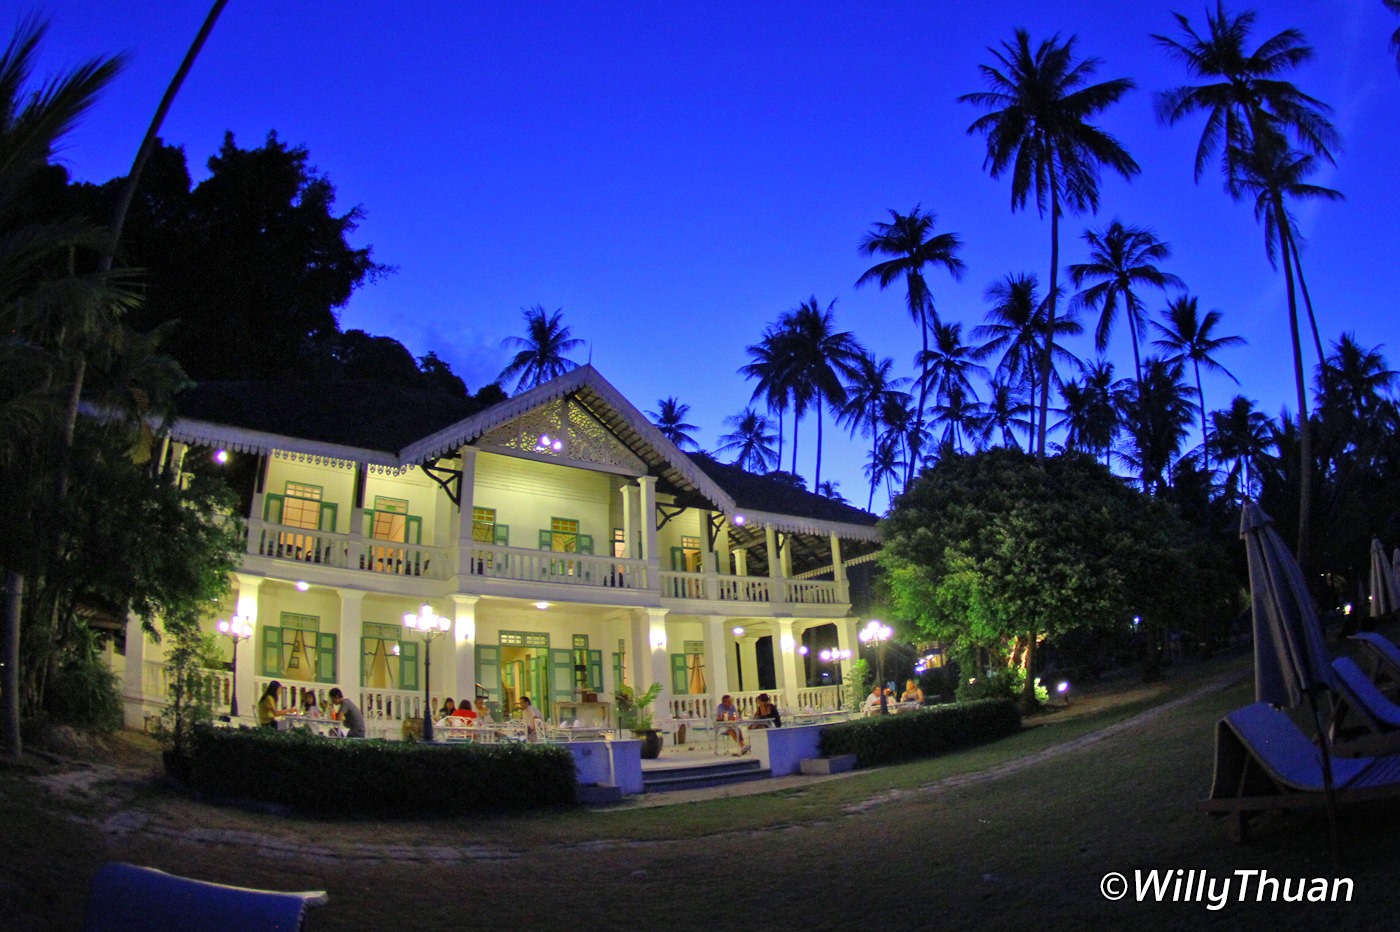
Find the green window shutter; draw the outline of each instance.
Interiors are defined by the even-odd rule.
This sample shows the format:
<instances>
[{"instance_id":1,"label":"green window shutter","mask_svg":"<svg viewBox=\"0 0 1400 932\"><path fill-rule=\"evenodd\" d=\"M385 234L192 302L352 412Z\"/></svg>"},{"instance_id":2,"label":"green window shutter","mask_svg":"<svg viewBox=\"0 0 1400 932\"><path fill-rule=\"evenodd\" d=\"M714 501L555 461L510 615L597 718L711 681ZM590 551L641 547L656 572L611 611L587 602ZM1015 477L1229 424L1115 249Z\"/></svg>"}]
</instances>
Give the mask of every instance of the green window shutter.
<instances>
[{"instance_id":1,"label":"green window shutter","mask_svg":"<svg viewBox=\"0 0 1400 932\"><path fill-rule=\"evenodd\" d=\"M283 630L279 627L265 627L263 631L262 676L282 676L282 644L281 635Z\"/></svg>"},{"instance_id":2,"label":"green window shutter","mask_svg":"<svg viewBox=\"0 0 1400 932\"><path fill-rule=\"evenodd\" d=\"M603 687L602 666L602 650L589 650L587 663L588 671L588 689L596 691L601 691Z\"/></svg>"},{"instance_id":3,"label":"green window shutter","mask_svg":"<svg viewBox=\"0 0 1400 932\"><path fill-rule=\"evenodd\" d=\"M689 693L688 679L687 654L670 654L672 682L672 693L676 695L685 695Z\"/></svg>"},{"instance_id":4,"label":"green window shutter","mask_svg":"<svg viewBox=\"0 0 1400 932\"><path fill-rule=\"evenodd\" d=\"M410 515L406 517L406 543L417 545L421 545L421 530L422 520L420 516Z\"/></svg>"},{"instance_id":5,"label":"green window shutter","mask_svg":"<svg viewBox=\"0 0 1400 932\"><path fill-rule=\"evenodd\" d=\"M480 684L487 690L489 701L500 703L502 698L499 659L499 646L478 645L475 652L476 672L476 682Z\"/></svg>"},{"instance_id":6,"label":"green window shutter","mask_svg":"<svg viewBox=\"0 0 1400 932\"><path fill-rule=\"evenodd\" d=\"M591 535L580 534L577 538L577 552L585 554L593 554L593 539Z\"/></svg>"},{"instance_id":7,"label":"green window shutter","mask_svg":"<svg viewBox=\"0 0 1400 932\"><path fill-rule=\"evenodd\" d=\"M538 533L538 549L549 550L553 550L553 532L549 530L540 530Z\"/></svg>"},{"instance_id":8,"label":"green window shutter","mask_svg":"<svg viewBox=\"0 0 1400 932\"><path fill-rule=\"evenodd\" d=\"M418 677L419 667L418 663L419 643L406 640L400 642L400 687L405 690L415 690L419 688Z\"/></svg>"},{"instance_id":9,"label":"green window shutter","mask_svg":"<svg viewBox=\"0 0 1400 932\"><path fill-rule=\"evenodd\" d=\"M337 635L328 633L318 633L316 639L316 681L322 683L329 683L333 684L337 681L336 660L336 647Z\"/></svg>"},{"instance_id":10,"label":"green window shutter","mask_svg":"<svg viewBox=\"0 0 1400 932\"><path fill-rule=\"evenodd\" d=\"M685 559L683 547L671 547L671 557L672 571L681 572L685 571Z\"/></svg>"},{"instance_id":11,"label":"green window shutter","mask_svg":"<svg viewBox=\"0 0 1400 932\"><path fill-rule=\"evenodd\" d=\"M571 699L575 681L574 660L574 651L566 649L551 649L549 653L551 673L550 678L551 694L558 699Z\"/></svg>"},{"instance_id":12,"label":"green window shutter","mask_svg":"<svg viewBox=\"0 0 1400 932\"><path fill-rule=\"evenodd\" d=\"M270 493L265 496L263 520L277 525L282 523L284 495L275 493Z\"/></svg>"},{"instance_id":13,"label":"green window shutter","mask_svg":"<svg viewBox=\"0 0 1400 932\"><path fill-rule=\"evenodd\" d=\"M334 533L336 531L337 523L337 504L332 502L320 502L318 529Z\"/></svg>"},{"instance_id":14,"label":"green window shutter","mask_svg":"<svg viewBox=\"0 0 1400 932\"><path fill-rule=\"evenodd\" d=\"M624 656L621 652L613 652L612 656L613 678L614 688L624 685L625 679L623 666Z\"/></svg>"},{"instance_id":15,"label":"green window shutter","mask_svg":"<svg viewBox=\"0 0 1400 932\"><path fill-rule=\"evenodd\" d=\"M509 546L509 525L496 524L493 530L493 544L499 546Z\"/></svg>"}]
</instances>

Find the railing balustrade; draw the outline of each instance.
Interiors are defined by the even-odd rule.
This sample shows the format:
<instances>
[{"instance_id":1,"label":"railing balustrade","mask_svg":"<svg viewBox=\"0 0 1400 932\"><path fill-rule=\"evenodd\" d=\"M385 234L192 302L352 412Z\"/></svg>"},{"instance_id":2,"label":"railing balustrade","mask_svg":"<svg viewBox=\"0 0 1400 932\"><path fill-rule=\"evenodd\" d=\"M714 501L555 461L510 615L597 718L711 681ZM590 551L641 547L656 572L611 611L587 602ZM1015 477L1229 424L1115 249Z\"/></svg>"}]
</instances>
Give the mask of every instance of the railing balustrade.
<instances>
[{"instance_id":1,"label":"railing balustrade","mask_svg":"<svg viewBox=\"0 0 1400 932\"><path fill-rule=\"evenodd\" d=\"M646 561L545 550L533 550L475 543L463 553L463 573L488 578L640 590L648 589Z\"/></svg>"}]
</instances>

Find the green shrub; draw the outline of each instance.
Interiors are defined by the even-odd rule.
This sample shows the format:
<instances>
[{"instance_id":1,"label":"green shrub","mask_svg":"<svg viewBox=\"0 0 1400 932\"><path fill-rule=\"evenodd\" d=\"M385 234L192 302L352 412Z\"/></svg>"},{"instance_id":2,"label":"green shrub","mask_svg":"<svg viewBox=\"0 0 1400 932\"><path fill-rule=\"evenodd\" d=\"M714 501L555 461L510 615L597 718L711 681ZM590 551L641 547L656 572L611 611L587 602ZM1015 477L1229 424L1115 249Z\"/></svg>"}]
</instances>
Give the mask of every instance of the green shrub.
<instances>
[{"instance_id":1,"label":"green shrub","mask_svg":"<svg viewBox=\"0 0 1400 932\"><path fill-rule=\"evenodd\" d=\"M439 745L373 740L327 739L304 732L281 733L266 729L224 729L203 727L195 730L189 776L191 788L212 794L288 806L301 811L332 815L453 815L565 805L575 802L576 773L571 752L558 746L518 744L476 745Z\"/></svg>"},{"instance_id":2,"label":"green shrub","mask_svg":"<svg viewBox=\"0 0 1400 932\"><path fill-rule=\"evenodd\" d=\"M1013 701L1006 699L993 699L929 707L918 711L886 716L876 716L828 726L821 734L820 753L826 757L855 753L858 768L893 763L933 756L1007 736L1020 730L1020 716Z\"/></svg>"},{"instance_id":3,"label":"green shrub","mask_svg":"<svg viewBox=\"0 0 1400 932\"><path fill-rule=\"evenodd\" d=\"M999 698L1019 700L1024 684L1024 671L1018 668L1012 669L1002 668L972 679L959 685L956 694L957 701L970 701ZM1035 688L1036 701L1043 704L1048 700L1048 690L1037 677Z\"/></svg>"},{"instance_id":4,"label":"green shrub","mask_svg":"<svg viewBox=\"0 0 1400 932\"><path fill-rule=\"evenodd\" d=\"M46 711L53 722L111 732L122 725L122 706L117 679L100 656L79 656L71 659L53 672L45 693Z\"/></svg>"}]
</instances>

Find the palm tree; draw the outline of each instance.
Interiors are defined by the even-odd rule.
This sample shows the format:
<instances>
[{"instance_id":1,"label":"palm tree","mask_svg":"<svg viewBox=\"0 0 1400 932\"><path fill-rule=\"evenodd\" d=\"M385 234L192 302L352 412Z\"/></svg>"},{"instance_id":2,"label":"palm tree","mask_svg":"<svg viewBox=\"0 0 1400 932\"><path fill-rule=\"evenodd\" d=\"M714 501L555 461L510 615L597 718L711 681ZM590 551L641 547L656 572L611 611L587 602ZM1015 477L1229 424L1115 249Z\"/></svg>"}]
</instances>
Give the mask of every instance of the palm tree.
<instances>
[{"instance_id":1,"label":"palm tree","mask_svg":"<svg viewBox=\"0 0 1400 932\"><path fill-rule=\"evenodd\" d=\"M848 500L839 492L839 481L824 480L816 488L816 494L836 502L845 504Z\"/></svg>"},{"instance_id":2,"label":"palm tree","mask_svg":"<svg viewBox=\"0 0 1400 932\"><path fill-rule=\"evenodd\" d=\"M879 459L877 450L882 438L882 427L887 426L890 410L907 408L911 397L898 388L909 380L893 375L893 360L888 357L878 360L866 352L858 361L856 374L846 386L847 402L840 416L850 424L851 433L870 437L872 445L870 463ZM875 487L882 479L867 471L871 480L867 511L872 507Z\"/></svg>"},{"instance_id":3,"label":"palm tree","mask_svg":"<svg viewBox=\"0 0 1400 932\"><path fill-rule=\"evenodd\" d=\"M697 425L691 424L685 421L692 406L680 402L675 396L658 399L658 412L646 411L646 415L657 427L661 434L681 449L689 448L698 450L698 445L688 431L698 430Z\"/></svg>"},{"instance_id":4,"label":"palm tree","mask_svg":"<svg viewBox=\"0 0 1400 932\"><path fill-rule=\"evenodd\" d=\"M1319 198L1338 201L1343 195L1332 189L1306 183L1302 180L1316 168L1313 156L1285 148L1279 136L1256 140L1255 148L1247 153L1236 153L1233 160L1240 166L1239 191L1255 194L1254 216L1264 224L1266 252L1272 264L1281 255L1285 280L1299 417L1299 527L1296 554L1299 563L1306 565L1311 523L1312 475L1312 447L1293 271L1295 266L1297 233L1295 221L1287 210L1285 199Z\"/></svg>"},{"instance_id":5,"label":"palm tree","mask_svg":"<svg viewBox=\"0 0 1400 932\"><path fill-rule=\"evenodd\" d=\"M1101 312L1095 332L1095 350L1101 353L1106 350L1119 308L1120 299L1133 351L1135 377L1142 378L1138 338L1147 331L1147 316L1144 303L1135 287L1144 284L1165 290L1169 286L1182 287L1181 279L1170 273L1164 273L1154 264L1170 257L1170 248L1149 230L1137 227L1126 227L1116 218L1102 234L1088 229L1082 236L1091 249L1089 262L1069 266L1070 278L1077 289L1087 281L1097 282L1075 296L1074 303Z\"/></svg>"},{"instance_id":6,"label":"palm tree","mask_svg":"<svg viewBox=\"0 0 1400 932\"><path fill-rule=\"evenodd\" d=\"M1347 426L1347 433L1358 434L1377 429L1384 407L1384 396L1400 378L1400 373L1389 369L1379 346L1368 349L1360 345L1353 333L1344 333L1333 345L1333 352L1320 368L1317 387L1320 398L1319 412L1337 415Z\"/></svg>"},{"instance_id":7,"label":"palm tree","mask_svg":"<svg viewBox=\"0 0 1400 932\"><path fill-rule=\"evenodd\" d=\"M836 331L834 325L834 300L823 310L814 296L791 311L788 316L788 338L790 342L795 416L799 417L809 402L815 404L817 417L817 452L813 488L821 485L822 411L826 405L839 413L846 403L845 380L853 379L860 370L859 361L866 353L850 332ZM796 440L794 435L794 474Z\"/></svg>"},{"instance_id":8,"label":"palm tree","mask_svg":"<svg viewBox=\"0 0 1400 932\"><path fill-rule=\"evenodd\" d=\"M882 482L886 484L887 497L893 498L894 493L892 485L895 479L903 474L905 465L901 452L901 434L894 430L881 434L864 467L864 473L871 483L871 492L866 511L870 511L873 506L874 488Z\"/></svg>"},{"instance_id":9,"label":"palm tree","mask_svg":"<svg viewBox=\"0 0 1400 932\"><path fill-rule=\"evenodd\" d=\"M1065 405L1061 410L1063 417L1053 426L1066 431L1065 449L1082 450L1097 458L1106 456L1112 448L1119 431L1121 422L1114 389L1113 364L1100 358L1091 366L1082 367L1081 377L1063 384L1060 389Z\"/></svg>"},{"instance_id":10,"label":"palm tree","mask_svg":"<svg viewBox=\"0 0 1400 932\"><path fill-rule=\"evenodd\" d=\"M923 351L917 361L928 382L936 404L948 400L955 391L965 398L978 399L970 378L972 374L987 375L987 368L975 361L990 352L961 343L961 323L936 321L933 328L935 337L933 349Z\"/></svg>"},{"instance_id":11,"label":"palm tree","mask_svg":"<svg viewBox=\"0 0 1400 932\"><path fill-rule=\"evenodd\" d=\"M999 436L1001 446L1021 450L1016 434L1018 430L1026 433L1028 439L1033 436L1033 405L1027 401L1028 395L1022 393L1018 387L999 376L994 376L989 383L989 397L985 407L986 416L985 431L981 439L984 443L990 440L994 432Z\"/></svg>"},{"instance_id":12,"label":"palm tree","mask_svg":"<svg viewBox=\"0 0 1400 932\"><path fill-rule=\"evenodd\" d=\"M941 266L956 280L960 279L965 266L957 254L963 244L956 234L946 233L931 236L936 217L932 212L921 214L919 204L907 216L890 209L891 222L876 222L872 230L863 237L858 248L866 256L880 255L892 257L865 271L856 282L857 287L873 281L883 290L902 277L905 281L907 305L911 316L919 326L923 353L927 354L930 322L938 320L931 293L924 277L924 269L929 266ZM928 375L925 371L920 378L920 393L912 437L922 436L922 418L927 399ZM910 456L906 484L911 480L918 451L916 447Z\"/></svg>"},{"instance_id":13,"label":"palm tree","mask_svg":"<svg viewBox=\"0 0 1400 932\"><path fill-rule=\"evenodd\" d=\"M780 466L782 458L784 414L793 400L791 379L792 370L785 314L777 324L765 328L761 341L745 348L752 361L739 368L738 373L758 382L750 400L757 400L762 397L768 411L777 414L777 458Z\"/></svg>"},{"instance_id":14,"label":"palm tree","mask_svg":"<svg viewBox=\"0 0 1400 932\"><path fill-rule=\"evenodd\" d=\"M1221 320L1221 312L1212 309L1202 319L1199 315L1197 297L1184 295L1170 301L1163 313L1164 325L1153 321L1153 326L1162 336L1153 341L1155 345L1173 354L1167 357L1167 362L1182 362L1188 359L1193 363L1198 396L1202 414L1202 431L1205 468L1210 468L1210 446L1205 413L1206 409L1200 372L1202 365L1209 369L1226 375L1238 384L1238 380L1211 355L1225 347L1245 345L1247 341L1242 337L1233 335L1216 337L1212 333Z\"/></svg>"},{"instance_id":15,"label":"palm tree","mask_svg":"<svg viewBox=\"0 0 1400 932\"><path fill-rule=\"evenodd\" d=\"M973 122L967 131L985 133L988 148L984 166L994 179L1011 170L1013 211L1024 208L1029 194L1034 190L1036 207L1043 218L1048 205L1051 223L1051 248L1046 351L1040 358L1041 405L1036 457L1044 459L1058 290L1059 246L1059 219L1064 209L1097 211L1100 170L1105 164L1128 180L1141 169L1116 139L1087 121L1115 102L1135 84L1122 78L1091 85L1086 82L1100 64L1096 57L1074 62L1074 36L1061 44L1057 35L1033 48L1027 31L1017 28L1013 43L1003 43L1002 50L989 49L999 64L979 66L989 90L963 95L958 99L991 110Z\"/></svg>"},{"instance_id":16,"label":"palm tree","mask_svg":"<svg viewBox=\"0 0 1400 932\"><path fill-rule=\"evenodd\" d=\"M960 453L964 452L963 437L969 437L975 440L986 436L986 420L985 407L974 399L970 399L968 392L961 384L953 383L940 393L940 402L933 407L934 416L931 420L932 424L943 423L944 429L938 444L940 451L950 449Z\"/></svg>"},{"instance_id":17,"label":"palm tree","mask_svg":"<svg viewBox=\"0 0 1400 932\"><path fill-rule=\"evenodd\" d=\"M1299 31L1287 28L1261 43L1252 53L1244 49L1257 14L1249 10L1231 18L1223 9L1223 0L1218 0L1214 16L1207 12L1208 35L1197 34L1183 14L1174 14L1183 34L1182 40L1154 34L1153 38L1196 77L1219 80L1196 86L1182 86L1157 94L1154 106L1159 119L1170 126L1201 111L1208 116L1197 147L1194 175L1197 182L1211 156L1220 151L1228 192L1237 197L1243 177L1237 153L1249 153L1268 136L1292 137L1305 151L1332 161L1328 148L1336 143L1337 133L1325 116L1330 108L1277 76L1311 59L1312 51Z\"/></svg>"},{"instance_id":18,"label":"palm tree","mask_svg":"<svg viewBox=\"0 0 1400 932\"><path fill-rule=\"evenodd\" d=\"M1225 485L1226 494L1233 499L1249 498L1257 496L1261 465L1267 461L1267 452L1273 441L1274 432L1272 422L1262 413L1254 410L1254 402L1242 396L1236 396L1227 409L1211 412L1212 429L1208 435L1210 444L1216 449L1222 464L1229 464Z\"/></svg>"},{"instance_id":19,"label":"palm tree","mask_svg":"<svg viewBox=\"0 0 1400 932\"><path fill-rule=\"evenodd\" d=\"M1397 68L1400 68L1400 28L1397 28L1392 34L1390 41L1391 48L1396 52L1397 58ZM1388 9L1400 15L1400 0L1382 0Z\"/></svg>"},{"instance_id":20,"label":"palm tree","mask_svg":"<svg viewBox=\"0 0 1400 932\"><path fill-rule=\"evenodd\" d=\"M1149 357L1144 361L1142 378L1131 383L1123 384L1118 394L1118 403L1128 446L1118 452L1119 460L1137 469L1142 478L1144 491L1160 493L1166 489L1166 479L1194 420L1195 405L1191 400L1192 390L1183 382L1184 366L1155 357Z\"/></svg>"},{"instance_id":21,"label":"palm tree","mask_svg":"<svg viewBox=\"0 0 1400 932\"><path fill-rule=\"evenodd\" d=\"M554 379L580 365L564 355L583 344L583 340L572 337L570 328L562 323L562 307L549 314L540 304L521 311L526 327L526 337L508 336L502 343L503 348L520 348L496 380L503 383L519 376L515 388L516 393Z\"/></svg>"},{"instance_id":22,"label":"palm tree","mask_svg":"<svg viewBox=\"0 0 1400 932\"><path fill-rule=\"evenodd\" d=\"M716 451L722 453L735 452L733 464L751 472L762 474L777 468L780 459L772 444L776 438L771 428L771 423L767 417L751 408L746 408L741 414L727 417L725 423L734 428L732 432L720 436L721 445Z\"/></svg>"}]
</instances>

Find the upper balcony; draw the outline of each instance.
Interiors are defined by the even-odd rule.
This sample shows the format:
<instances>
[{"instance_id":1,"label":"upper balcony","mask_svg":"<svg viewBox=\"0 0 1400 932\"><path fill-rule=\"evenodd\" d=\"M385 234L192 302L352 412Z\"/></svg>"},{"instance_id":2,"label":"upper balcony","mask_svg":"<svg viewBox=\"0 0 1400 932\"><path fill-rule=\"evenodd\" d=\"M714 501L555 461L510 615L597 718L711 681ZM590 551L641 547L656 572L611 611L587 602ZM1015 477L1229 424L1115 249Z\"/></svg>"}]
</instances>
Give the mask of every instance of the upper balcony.
<instances>
[{"instance_id":1,"label":"upper balcony","mask_svg":"<svg viewBox=\"0 0 1400 932\"><path fill-rule=\"evenodd\" d=\"M823 613L843 611L849 599L845 582L661 570L657 561L473 543L469 549L415 545L369 539L359 535L312 530L254 519L248 522L247 555L267 561L258 568L265 572L301 575L326 570L320 582L348 584L362 573L360 587L369 576L443 583L461 575L461 590L475 594L632 604L649 603L697 606L701 603L747 604L751 611L779 612L798 606Z\"/></svg>"}]
</instances>

